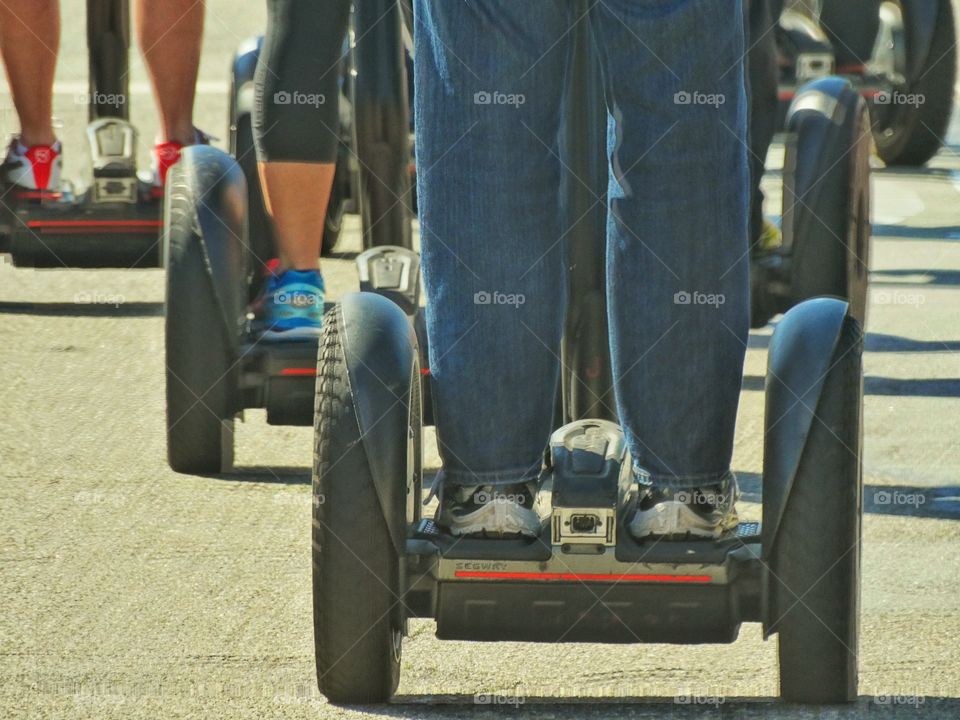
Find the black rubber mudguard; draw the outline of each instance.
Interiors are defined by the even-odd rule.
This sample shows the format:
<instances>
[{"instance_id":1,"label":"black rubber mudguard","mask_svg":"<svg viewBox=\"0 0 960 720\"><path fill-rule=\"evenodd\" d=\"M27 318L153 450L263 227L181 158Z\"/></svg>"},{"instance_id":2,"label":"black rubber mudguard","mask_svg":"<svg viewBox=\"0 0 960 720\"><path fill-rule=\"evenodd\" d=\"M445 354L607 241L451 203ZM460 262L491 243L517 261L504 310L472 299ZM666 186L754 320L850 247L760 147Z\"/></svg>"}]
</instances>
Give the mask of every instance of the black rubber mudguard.
<instances>
[{"instance_id":1,"label":"black rubber mudguard","mask_svg":"<svg viewBox=\"0 0 960 720\"><path fill-rule=\"evenodd\" d=\"M801 303L786 313L778 324L770 343L766 383L765 432L763 471L764 516L761 533L764 558L769 556L784 512L824 384L849 306L846 302L832 298L817 298Z\"/></svg>"},{"instance_id":2,"label":"black rubber mudguard","mask_svg":"<svg viewBox=\"0 0 960 720\"><path fill-rule=\"evenodd\" d=\"M226 338L235 356L239 355L239 343L246 317L248 273L248 253L246 246L247 187L243 172L231 156L211 146L195 145L183 149L180 161L171 168L167 183L168 193L187 192L193 195L192 202L185 204L195 212L196 237L202 246L209 280L218 303ZM165 229L171 226L169 216L171 204L169 196L165 203ZM169 237L164 232L164 242L169 243Z\"/></svg>"},{"instance_id":3,"label":"black rubber mudguard","mask_svg":"<svg viewBox=\"0 0 960 720\"><path fill-rule=\"evenodd\" d=\"M854 184L869 181L857 173L856 162L861 159L856 147L860 142L869 143L869 130L864 101L847 80L836 77L827 77L804 86L793 101L787 119L787 130L790 135L784 165L783 217L784 251L789 254L791 291L789 301L791 306L809 298L825 295L848 296L847 279L851 253L859 252L857 247L850 248L849 229L859 190Z\"/></svg>"},{"instance_id":4,"label":"black rubber mudguard","mask_svg":"<svg viewBox=\"0 0 960 720\"><path fill-rule=\"evenodd\" d=\"M412 444L409 435L409 403L412 383L418 376L416 342L412 325L400 307L383 296L372 293L351 293L342 298L338 311L342 314L343 346L360 433L380 504L398 556L405 556L406 526L402 519L406 517L406 478L408 470L408 451Z\"/></svg>"}]
</instances>

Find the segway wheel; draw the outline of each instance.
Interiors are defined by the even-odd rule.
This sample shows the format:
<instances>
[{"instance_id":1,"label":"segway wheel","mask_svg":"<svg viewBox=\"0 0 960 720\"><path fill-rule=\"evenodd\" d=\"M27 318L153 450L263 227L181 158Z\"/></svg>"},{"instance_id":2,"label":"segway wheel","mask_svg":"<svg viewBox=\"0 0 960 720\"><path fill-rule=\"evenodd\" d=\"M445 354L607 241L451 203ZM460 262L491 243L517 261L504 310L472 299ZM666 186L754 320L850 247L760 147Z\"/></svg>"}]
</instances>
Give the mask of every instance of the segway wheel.
<instances>
[{"instance_id":1,"label":"segway wheel","mask_svg":"<svg viewBox=\"0 0 960 720\"><path fill-rule=\"evenodd\" d=\"M857 320L848 316L844 321L780 525L771 557L771 606L773 626L779 635L780 692L784 700L805 703L841 703L857 699L858 666L857 661L861 544L862 483L862 330Z\"/></svg>"},{"instance_id":2,"label":"segway wheel","mask_svg":"<svg viewBox=\"0 0 960 720\"><path fill-rule=\"evenodd\" d=\"M343 320L339 307L326 314L318 361L313 484L313 516L312 541L314 629L317 678L319 690L333 703L377 703L387 701L398 686L403 625L397 612L400 595L400 565L380 504L364 446L345 358Z\"/></svg>"},{"instance_id":3,"label":"segway wheel","mask_svg":"<svg viewBox=\"0 0 960 720\"><path fill-rule=\"evenodd\" d=\"M168 462L173 470L183 473L218 473L231 468L233 453L233 394L237 379L223 319L206 265L196 213L196 190L177 163L168 175L164 222L167 244L167 267L165 333Z\"/></svg>"},{"instance_id":4,"label":"segway wheel","mask_svg":"<svg viewBox=\"0 0 960 720\"><path fill-rule=\"evenodd\" d=\"M906 102L881 105L874 103L877 119L873 133L878 155L889 166L923 166L942 148L950 121L954 103L957 56L955 22L951 0L936 0L939 6L934 32L926 62L917 74L917 79L896 91L904 97L914 96L918 102ZM905 23L911 22L909 3L895 3Z\"/></svg>"}]
</instances>

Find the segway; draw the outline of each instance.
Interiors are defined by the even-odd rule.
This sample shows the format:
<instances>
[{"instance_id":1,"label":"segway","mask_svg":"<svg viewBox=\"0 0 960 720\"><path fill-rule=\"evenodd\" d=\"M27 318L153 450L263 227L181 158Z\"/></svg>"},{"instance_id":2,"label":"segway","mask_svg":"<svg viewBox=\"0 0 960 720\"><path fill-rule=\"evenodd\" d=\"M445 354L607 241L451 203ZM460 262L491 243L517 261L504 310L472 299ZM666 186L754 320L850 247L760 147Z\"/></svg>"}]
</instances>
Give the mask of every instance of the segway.
<instances>
[{"instance_id":1,"label":"segway","mask_svg":"<svg viewBox=\"0 0 960 720\"><path fill-rule=\"evenodd\" d=\"M955 22L951 0L820 0L814 13L808 8L792 8L790 1L779 20L776 37L781 59L780 101L783 109L791 102L801 86L810 81L834 74L846 77L870 104L872 129L878 155L888 165L920 166L930 160L942 147L953 110L957 61Z\"/></svg>"},{"instance_id":2,"label":"segway","mask_svg":"<svg viewBox=\"0 0 960 720\"><path fill-rule=\"evenodd\" d=\"M796 94L788 113L783 171L782 246L772 251L755 253L751 258L751 320L753 327L761 327L774 316L811 297L831 294L849 301L852 315L864 324L866 312L871 226L870 221L870 122L866 103L847 79L828 77L807 84Z\"/></svg>"},{"instance_id":3,"label":"segway","mask_svg":"<svg viewBox=\"0 0 960 720\"><path fill-rule=\"evenodd\" d=\"M345 213L361 216L363 248L388 245L412 248L411 223L414 199L411 189L411 163L410 116L404 42L404 16L400 8L384 0L363 0L352 5L349 32L340 69L341 106L340 140L333 188L322 241L322 254L329 255L338 243ZM263 37L246 40L239 48L232 63L229 128L230 151L237 159L246 175L252 239L258 242L254 250L260 258L272 258L272 230L263 201L257 171L253 140L254 77Z\"/></svg>"},{"instance_id":4,"label":"segway","mask_svg":"<svg viewBox=\"0 0 960 720\"><path fill-rule=\"evenodd\" d=\"M268 424L312 425L317 351L317 340L268 342L256 333L249 304L262 280L265 260L276 256L256 172L248 107L252 93L253 47L235 61L234 98L237 120L231 134L236 157L208 146L189 146L168 174L164 212L164 255L167 272L166 311L166 369L168 461L175 471L189 473L216 473L228 470L232 465L234 419L247 408L265 408ZM379 45L364 44L366 78L377 78L377 99L345 105L352 126L369 129L361 135L379 157L380 184L395 179L398 185L391 193L371 188L364 191L370 244L388 228L396 228L395 242L410 244L410 210L396 198L404 198L408 147L407 85L403 70L399 7L384 0L364 0L368 6L380 6ZM406 247L376 248L360 257L362 288L379 292L402 304L413 321L419 307L419 264L417 255ZM366 8L363 22L370 22L371 7Z\"/></svg>"},{"instance_id":5,"label":"segway","mask_svg":"<svg viewBox=\"0 0 960 720\"><path fill-rule=\"evenodd\" d=\"M418 336L401 306L376 293L347 295L328 316L318 358L312 531L314 630L318 687L334 703L386 702L398 686L402 645L409 617L434 618L438 638L475 641L731 643L744 622L760 622L766 637L779 636L780 688L783 699L802 702L845 702L856 698L861 513L862 331L847 302L837 298L810 299L787 311L771 339L767 375L762 524L742 523L735 533L716 541L632 540L624 527L637 493L620 427L606 419L560 420L544 456L548 479L540 495L552 507L537 540L452 538L430 520L420 517L422 403ZM597 87L583 84L587 55L579 51L572 78L576 98L591 98ZM570 237L571 244L590 243L572 252L604 254L603 244L583 227ZM594 284L573 279L569 303L576 305ZM601 133L587 102L587 115L568 127L590 127L594 139ZM606 357L607 347L585 347L582 358ZM577 27L579 49L589 42L586 28ZM578 177L590 177L591 165L576 165ZM563 383L594 380L582 374ZM588 345L599 336L580 335Z\"/></svg>"},{"instance_id":6,"label":"segway","mask_svg":"<svg viewBox=\"0 0 960 720\"><path fill-rule=\"evenodd\" d=\"M86 134L92 174L75 185L65 182L59 192L32 191L14 187L9 189L7 202L0 223L0 252L10 253L14 265L32 267L116 267L139 268L160 266L161 194L151 180L139 177L137 171L137 131L129 121L129 87L128 56L130 40L128 2L124 0L87 0L87 40L89 60L89 123Z\"/></svg>"}]
</instances>

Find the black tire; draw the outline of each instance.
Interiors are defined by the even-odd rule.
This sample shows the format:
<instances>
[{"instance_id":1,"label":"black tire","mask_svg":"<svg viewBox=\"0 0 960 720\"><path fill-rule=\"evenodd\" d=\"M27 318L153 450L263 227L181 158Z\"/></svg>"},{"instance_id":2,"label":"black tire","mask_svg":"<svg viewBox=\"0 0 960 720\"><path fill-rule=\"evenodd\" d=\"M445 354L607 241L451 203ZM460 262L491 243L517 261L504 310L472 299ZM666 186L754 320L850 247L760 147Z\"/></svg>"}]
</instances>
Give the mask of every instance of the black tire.
<instances>
[{"instance_id":1,"label":"black tire","mask_svg":"<svg viewBox=\"0 0 960 720\"><path fill-rule=\"evenodd\" d=\"M233 396L237 381L235 366L198 233L194 190L186 180L187 174L173 169L168 177L164 214L164 225L167 238L165 327L167 440L169 465L177 472L197 474L218 473L228 470L232 464L233 448Z\"/></svg>"},{"instance_id":2,"label":"black tire","mask_svg":"<svg viewBox=\"0 0 960 720\"><path fill-rule=\"evenodd\" d=\"M771 615L773 630L779 633L780 690L783 700L806 703L838 703L856 700L858 675L857 661L861 543L862 491L862 329L856 320L847 316L828 372L771 555Z\"/></svg>"},{"instance_id":3,"label":"black tire","mask_svg":"<svg viewBox=\"0 0 960 720\"><path fill-rule=\"evenodd\" d=\"M848 89L842 97L850 103L840 127L824 116L813 115L800 118L797 127L797 165L805 167L796 171L795 201L792 213L788 213L789 194L784 194L784 218L792 217L793 246L790 267L790 307L808 299L821 296L834 296L846 299L850 303L852 316L864 324L866 313L871 236L870 213L870 119L865 103Z\"/></svg>"},{"instance_id":4,"label":"black tire","mask_svg":"<svg viewBox=\"0 0 960 720\"><path fill-rule=\"evenodd\" d=\"M313 477L313 516L312 539L314 630L318 688L333 703L377 703L387 701L398 685L403 624L398 611L401 566L384 519L365 452L352 395L343 346L342 318L338 307L326 314L319 355L315 415L315 457Z\"/></svg>"},{"instance_id":5,"label":"black tire","mask_svg":"<svg viewBox=\"0 0 960 720\"><path fill-rule=\"evenodd\" d=\"M939 0L938 15L927 59L916 80L897 90L906 95L923 96L924 102L884 107L874 105L875 115L878 119L872 129L878 155L889 166L923 166L942 148L952 114L955 89L957 56L955 22L951 0ZM910 23L909 5L903 3L904 22Z\"/></svg>"}]
</instances>

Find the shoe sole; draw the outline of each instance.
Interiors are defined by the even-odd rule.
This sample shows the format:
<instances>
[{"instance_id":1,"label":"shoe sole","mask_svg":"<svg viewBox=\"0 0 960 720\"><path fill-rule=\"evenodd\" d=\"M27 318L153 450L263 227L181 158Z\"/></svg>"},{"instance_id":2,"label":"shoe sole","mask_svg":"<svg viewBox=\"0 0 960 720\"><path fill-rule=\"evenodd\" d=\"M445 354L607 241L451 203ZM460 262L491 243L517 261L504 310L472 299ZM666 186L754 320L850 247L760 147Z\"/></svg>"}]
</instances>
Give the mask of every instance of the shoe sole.
<instances>
[{"instance_id":1,"label":"shoe sole","mask_svg":"<svg viewBox=\"0 0 960 720\"><path fill-rule=\"evenodd\" d=\"M447 527L452 536L479 536L500 538L519 537L534 538L540 536L541 520L537 514L512 502L505 503L489 502L471 513L460 516L447 516L440 518L438 523Z\"/></svg>"},{"instance_id":2,"label":"shoe sole","mask_svg":"<svg viewBox=\"0 0 960 720\"><path fill-rule=\"evenodd\" d=\"M628 525L629 532L636 539L640 540L649 537L661 537L665 539L677 540L694 538L701 539L719 539L723 534L735 529L738 523L738 517L735 509L731 509L717 524L711 524L683 503L676 501L666 501L658 504L646 512L638 510Z\"/></svg>"}]
</instances>

